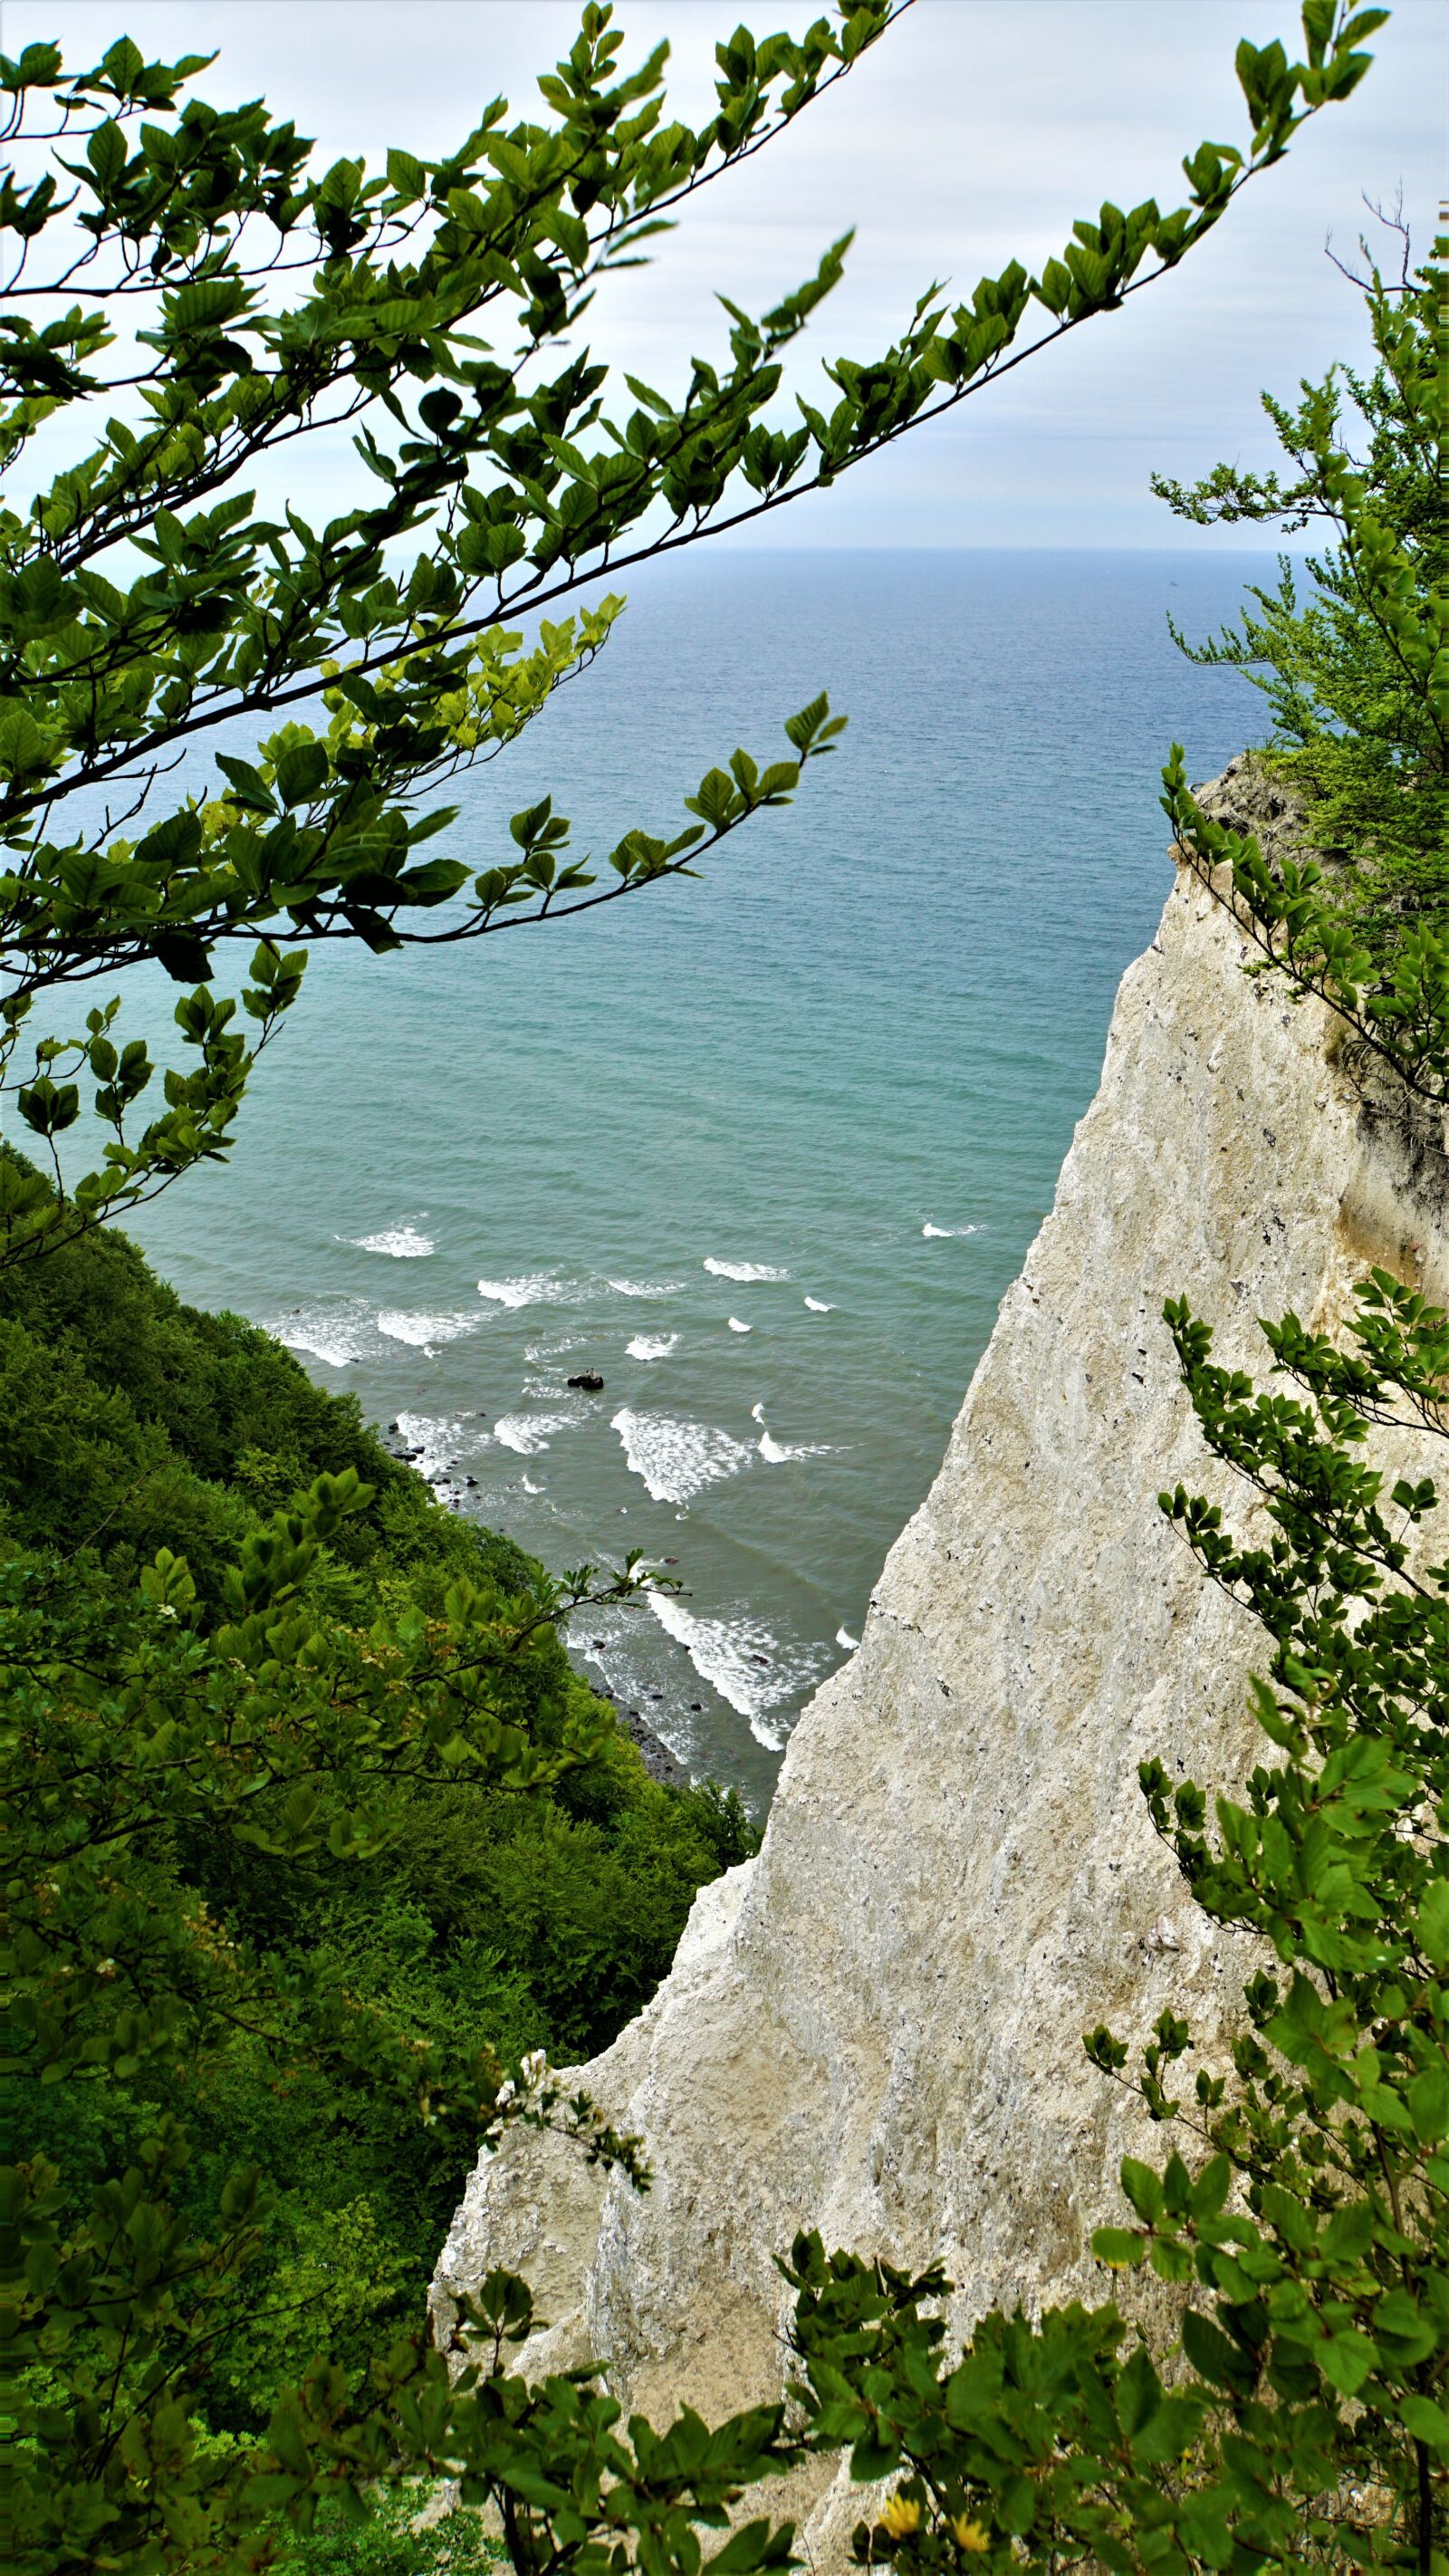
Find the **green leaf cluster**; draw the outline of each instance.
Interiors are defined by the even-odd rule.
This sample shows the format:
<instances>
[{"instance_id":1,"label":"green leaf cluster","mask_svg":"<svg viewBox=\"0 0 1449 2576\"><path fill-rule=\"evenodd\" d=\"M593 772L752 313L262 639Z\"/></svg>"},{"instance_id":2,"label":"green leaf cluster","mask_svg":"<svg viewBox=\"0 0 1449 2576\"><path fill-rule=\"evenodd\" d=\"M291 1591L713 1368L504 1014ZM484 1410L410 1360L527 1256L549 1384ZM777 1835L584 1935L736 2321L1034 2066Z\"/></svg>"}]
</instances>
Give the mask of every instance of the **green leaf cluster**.
<instances>
[{"instance_id":1,"label":"green leaf cluster","mask_svg":"<svg viewBox=\"0 0 1449 2576\"><path fill-rule=\"evenodd\" d=\"M1296 405L1262 397L1290 470L1261 476L1224 463L1193 488L1154 476L1154 490L1194 524L1257 523L1321 530L1327 546L1299 567L1282 555L1276 588L1252 585L1240 624L1197 646L1172 629L1180 646L1196 662L1240 668L1268 700L1274 724L1266 764L1306 806L1304 833L1317 873L1285 891L1329 932L1331 909L1345 916L1337 935L1362 962L1356 977L1323 960L1349 1009L1358 1007L1347 986L1391 971L1419 930L1442 935L1449 922L1449 839L1446 835L1446 577L1442 472L1445 307L1441 266L1414 268L1401 215L1381 217L1400 247L1398 274L1385 276L1365 241L1359 284L1375 362L1369 371L1336 365L1321 383L1302 383ZM1180 796L1177 814L1211 865L1234 855L1210 848ZM1244 896L1252 909L1266 894L1256 878ZM1408 970L1417 985L1425 970L1417 961ZM1290 925L1301 939L1302 909Z\"/></svg>"}]
</instances>

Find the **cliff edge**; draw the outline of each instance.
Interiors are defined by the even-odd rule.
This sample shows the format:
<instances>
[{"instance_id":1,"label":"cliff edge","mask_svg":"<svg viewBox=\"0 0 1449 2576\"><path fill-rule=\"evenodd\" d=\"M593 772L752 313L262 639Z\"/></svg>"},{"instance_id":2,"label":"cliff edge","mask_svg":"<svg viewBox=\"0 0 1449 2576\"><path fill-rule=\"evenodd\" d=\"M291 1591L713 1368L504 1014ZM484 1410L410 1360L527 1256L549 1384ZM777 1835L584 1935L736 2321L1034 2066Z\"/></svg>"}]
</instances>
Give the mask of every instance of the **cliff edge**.
<instances>
[{"instance_id":1,"label":"cliff edge","mask_svg":"<svg viewBox=\"0 0 1449 2576\"><path fill-rule=\"evenodd\" d=\"M905 2265L944 2259L959 2330L986 2307L1107 2295L1089 2233L1121 2215L1115 2175L1122 2153L1149 2152L1142 2115L1086 2062L1080 2034L1101 2020L1135 2037L1170 2003L1208 2041L1231 2022L1247 1949L1199 1914L1149 1826L1135 1775L1148 1753L1209 1783L1236 1776L1258 1751L1244 1696L1262 1639L1246 1615L1208 1586L1155 1507L1164 1485L1221 1493L1241 1527L1247 1502L1205 1459L1159 1315L1165 1295L1184 1293L1218 1332L1218 1357L1267 1377L1259 1314L1333 1328L1367 1264L1379 1260L1441 1299L1449 1289L1449 1204L1442 1135L1410 1137L1349 1082L1331 1015L1239 970L1249 951L1235 918L1181 871L1151 946L1123 977L1099 1088L1063 1166L1054 1205L1002 1307L929 1497L890 1551L857 1652L815 1695L791 1738L761 1854L700 1893L669 1979L582 2081L620 2126L642 2133L655 2178L647 2196L592 2173L561 2143L517 2133L479 2166L449 2234L433 2289L439 2342L452 2339L457 2300L495 2263L526 2273L549 2325L523 2356L528 2372L601 2358L616 2392L657 2420L683 2399L714 2416L780 2392L787 2302L771 2259L802 2226ZM860 2500L827 2489L819 2484L768 2504L806 2514L815 2564L840 2564Z\"/></svg>"}]
</instances>

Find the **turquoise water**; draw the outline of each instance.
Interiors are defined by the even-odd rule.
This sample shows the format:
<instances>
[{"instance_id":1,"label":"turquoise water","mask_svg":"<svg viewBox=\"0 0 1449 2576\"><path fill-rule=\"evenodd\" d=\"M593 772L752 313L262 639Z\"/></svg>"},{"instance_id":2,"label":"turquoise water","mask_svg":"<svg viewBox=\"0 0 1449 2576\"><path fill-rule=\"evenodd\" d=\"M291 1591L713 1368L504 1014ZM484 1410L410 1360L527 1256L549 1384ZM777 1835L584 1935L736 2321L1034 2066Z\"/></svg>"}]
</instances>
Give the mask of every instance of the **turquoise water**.
<instances>
[{"instance_id":1,"label":"turquoise water","mask_svg":"<svg viewBox=\"0 0 1449 2576\"><path fill-rule=\"evenodd\" d=\"M686 1761L764 1798L801 1701L856 1635L887 1546L927 1490L960 1398L1095 1084L1117 978L1148 939L1170 878L1156 771L1175 735L1196 778L1212 774L1258 726L1258 702L1239 675L1190 668L1169 643L1166 610L1197 631L1228 615L1258 560L1192 554L700 554L641 579L605 656L501 763L468 781L458 836L480 865L505 851L507 815L547 790L601 850L633 823L673 830L680 796L738 741L773 757L778 721L823 686L852 721L839 754L816 765L790 813L758 819L693 882L666 884L578 922L412 957L317 956L297 1018L259 1071L230 1167L192 1176L133 1228L186 1298L237 1308L282 1335L328 1388L352 1390L456 1499L558 1567L635 1546L678 1563L680 1600L582 1621L574 1642ZM602 1395L567 1389L581 1369L603 1373Z\"/></svg>"}]
</instances>

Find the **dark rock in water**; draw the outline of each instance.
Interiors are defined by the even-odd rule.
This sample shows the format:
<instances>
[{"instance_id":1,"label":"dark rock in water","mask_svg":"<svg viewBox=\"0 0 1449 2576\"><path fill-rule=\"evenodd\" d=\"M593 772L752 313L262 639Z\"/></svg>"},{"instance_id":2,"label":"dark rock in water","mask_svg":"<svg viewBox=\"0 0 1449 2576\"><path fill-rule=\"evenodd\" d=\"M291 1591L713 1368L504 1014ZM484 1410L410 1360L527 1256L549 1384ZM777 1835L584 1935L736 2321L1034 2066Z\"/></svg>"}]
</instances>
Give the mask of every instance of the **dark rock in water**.
<instances>
[{"instance_id":1,"label":"dark rock in water","mask_svg":"<svg viewBox=\"0 0 1449 2576\"><path fill-rule=\"evenodd\" d=\"M394 1420L387 1425L387 1430L390 1435L395 1435L399 1433L400 1425L398 1421Z\"/></svg>"},{"instance_id":2,"label":"dark rock in water","mask_svg":"<svg viewBox=\"0 0 1449 2576\"><path fill-rule=\"evenodd\" d=\"M591 1641L592 1648L595 1650L603 1650L607 1644L604 1639L596 1638Z\"/></svg>"},{"instance_id":3,"label":"dark rock in water","mask_svg":"<svg viewBox=\"0 0 1449 2576\"><path fill-rule=\"evenodd\" d=\"M593 1392L603 1391L605 1382L602 1374L592 1370L585 1370L569 1377L566 1382L570 1388Z\"/></svg>"},{"instance_id":4,"label":"dark rock in water","mask_svg":"<svg viewBox=\"0 0 1449 2576\"><path fill-rule=\"evenodd\" d=\"M691 1713L702 1713L703 1707L702 1703L695 1702L690 1704Z\"/></svg>"},{"instance_id":5,"label":"dark rock in water","mask_svg":"<svg viewBox=\"0 0 1449 2576\"><path fill-rule=\"evenodd\" d=\"M479 1481L474 1476L468 1475L465 1480L466 1486L475 1490Z\"/></svg>"},{"instance_id":6,"label":"dark rock in water","mask_svg":"<svg viewBox=\"0 0 1449 2576\"><path fill-rule=\"evenodd\" d=\"M761 1653L752 1653L748 1659L755 1665L768 1668L770 1661L769 1657Z\"/></svg>"}]
</instances>

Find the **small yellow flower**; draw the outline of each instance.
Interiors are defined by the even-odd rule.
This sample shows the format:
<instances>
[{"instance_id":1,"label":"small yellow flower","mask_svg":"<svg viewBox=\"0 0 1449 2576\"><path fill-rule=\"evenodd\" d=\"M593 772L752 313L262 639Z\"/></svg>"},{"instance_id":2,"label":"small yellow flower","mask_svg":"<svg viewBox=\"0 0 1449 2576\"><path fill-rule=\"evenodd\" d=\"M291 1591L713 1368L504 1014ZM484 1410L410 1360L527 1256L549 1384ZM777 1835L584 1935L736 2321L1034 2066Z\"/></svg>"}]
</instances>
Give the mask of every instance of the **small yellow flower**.
<instances>
[{"instance_id":1,"label":"small yellow flower","mask_svg":"<svg viewBox=\"0 0 1449 2576\"><path fill-rule=\"evenodd\" d=\"M951 2518L951 2527L960 2550L969 2554L985 2553L990 2547L989 2535L979 2522L961 2513Z\"/></svg>"},{"instance_id":2,"label":"small yellow flower","mask_svg":"<svg viewBox=\"0 0 1449 2576\"><path fill-rule=\"evenodd\" d=\"M918 2530L922 2520L922 2509L920 2503L898 2492L889 2499L880 2516L880 2522L892 2539L899 2539Z\"/></svg>"}]
</instances>

